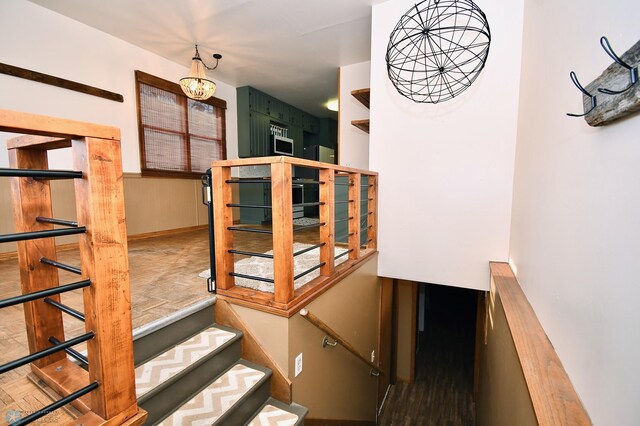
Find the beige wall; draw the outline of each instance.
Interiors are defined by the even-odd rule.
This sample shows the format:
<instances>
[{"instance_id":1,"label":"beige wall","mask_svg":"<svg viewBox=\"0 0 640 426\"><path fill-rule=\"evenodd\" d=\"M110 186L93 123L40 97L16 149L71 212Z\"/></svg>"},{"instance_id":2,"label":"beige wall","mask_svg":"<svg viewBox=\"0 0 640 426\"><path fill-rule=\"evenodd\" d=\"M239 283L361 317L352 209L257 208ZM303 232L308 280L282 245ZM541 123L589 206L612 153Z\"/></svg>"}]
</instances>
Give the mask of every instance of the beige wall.
<instances>
[{"instance_id":1,"label":"beige wall","mask_svg":"<svg viewBox=\"0 0 640 426\"><path fill-rule=\"evenodd\" d=\"M206 207L201 202L201 185L199 180L142 177L138 174L125 174L124 180L125 202L125 211L127 223L127 234L133 235L208 224ZM55 218L74 220L76 219L73 181L51 181L53 210ZM0 234L15 232L13 218L10 182L6 177L0 180ZM77 242L77 237L69 236L56 239L57 244L63 244ZM0 253L15 251L15 244L11 243L0 244Z\"/></svg>"},{"instance_id":2,"label":"beige wall","mask_svg":"<svg viewBox=\"0 0 640 426\"><path fill-rule=\"evenodd\" d=\"M476 402L476 414L478 426L506 426L517 425L521 426L538 425L522 371L502 305L499 297L492 293L489 302L486 329L486 344L482 343L480 361L480 376L478 392L478 398Z\"/></svg>"},{"instance_id":3,"label":"beige wall","mask_svg":"<svg viewBox=\"0 0 640 426\"><path fill-rule=\"evenodd\" d=\"M231 305L267 351L288 375L293 387L293 400L309 408L309 418L375 421L377 379L369 375L368 367L340 346L323 348L321 344L324 334L298 314L288 319L242 307ZM308 305L308 309L335 330L365 356L370 357L372 351L377 348L379 332L379 302L381 281L377 276L377 253L362 266ZM296 355L303 353L303 371L298 377L294 377Z\"/></svg>"}]
</instances>

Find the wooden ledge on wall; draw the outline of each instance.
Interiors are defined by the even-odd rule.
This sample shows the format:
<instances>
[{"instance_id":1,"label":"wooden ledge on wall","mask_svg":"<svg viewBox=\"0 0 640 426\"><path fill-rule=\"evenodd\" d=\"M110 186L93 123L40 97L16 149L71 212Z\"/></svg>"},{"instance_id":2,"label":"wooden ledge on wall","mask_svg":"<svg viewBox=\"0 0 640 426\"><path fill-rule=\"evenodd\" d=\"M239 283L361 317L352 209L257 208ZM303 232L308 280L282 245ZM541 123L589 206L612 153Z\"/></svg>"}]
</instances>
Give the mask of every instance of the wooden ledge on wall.
<instances>
[{"instance_id":1,"label":"wooden ledge on wall","mask_svg":"<svg viewBox=\"0 0 640 426\"><path fill-rule=\"evenodd\" d=\"M492 297L496 295L500 298L531 400L534 411L539 425L591 425L592 423L561 362L509 265L501 262L490 262Z\"/></svg>"}]
</instances>

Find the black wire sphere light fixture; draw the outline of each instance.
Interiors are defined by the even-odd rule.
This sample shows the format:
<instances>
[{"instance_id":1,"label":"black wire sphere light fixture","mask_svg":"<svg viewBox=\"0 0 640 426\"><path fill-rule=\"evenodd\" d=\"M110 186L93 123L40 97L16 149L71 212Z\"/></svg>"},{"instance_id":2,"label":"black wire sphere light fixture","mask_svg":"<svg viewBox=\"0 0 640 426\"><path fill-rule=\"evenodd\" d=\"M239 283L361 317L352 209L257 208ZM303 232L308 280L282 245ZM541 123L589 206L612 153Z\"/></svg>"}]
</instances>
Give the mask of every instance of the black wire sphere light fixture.
<instances>
[{"instance_id":1,"label":"black wire sphere light fixture","mask_svg":"<svg viewBox=\"0 0 640 426\"><path fill-rule=\"evenodd\" d=\"M400 94L418 103L438 103L452 99L468 88L475 80L484 67L488 55L491 39L489 24L483 11L472 0L424 0L413 7L402 16L390 36L386 56L388 76Z\"/></svg>"}]
</instances>

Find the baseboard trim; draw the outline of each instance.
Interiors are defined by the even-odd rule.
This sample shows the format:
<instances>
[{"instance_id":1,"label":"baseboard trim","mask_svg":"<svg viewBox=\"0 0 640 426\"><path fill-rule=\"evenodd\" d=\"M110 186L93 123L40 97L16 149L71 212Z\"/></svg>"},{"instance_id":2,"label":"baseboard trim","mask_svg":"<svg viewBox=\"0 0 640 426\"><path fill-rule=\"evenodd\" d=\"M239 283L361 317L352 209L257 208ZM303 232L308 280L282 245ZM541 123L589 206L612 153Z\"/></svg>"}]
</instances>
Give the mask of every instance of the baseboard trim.
<instances>
[{"instance_id":1,"label":"baseboard trim","mask_svg":"<svg viewBox=\"0 0 640 426\"><path fill-rule=\"evenodd\" d=\"M129 242L149 238L171 235L200 230L207 229L208 225L199 225L187 227L142 233L128 236L126 240ZM59 252L68 251L78 249L78 243L69 243L67 244L56 245L56 251ZM0 252L0 261L8 260L17 258L17 251L12 251L10 252Z\"/></svg>"}]
</instances>

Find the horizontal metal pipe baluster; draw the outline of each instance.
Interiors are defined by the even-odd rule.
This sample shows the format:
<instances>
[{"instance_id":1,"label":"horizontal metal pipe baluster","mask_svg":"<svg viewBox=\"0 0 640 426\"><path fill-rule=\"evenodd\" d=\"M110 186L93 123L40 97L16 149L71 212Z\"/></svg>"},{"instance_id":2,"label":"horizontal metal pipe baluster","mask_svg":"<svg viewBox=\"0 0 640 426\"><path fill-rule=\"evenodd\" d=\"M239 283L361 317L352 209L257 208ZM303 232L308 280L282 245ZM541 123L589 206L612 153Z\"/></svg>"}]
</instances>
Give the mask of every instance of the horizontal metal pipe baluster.
<instances>
[{"instance_id":1,"label":"horizontal metal pipe baluster","mask_svg":"<svg viewBox=\"0 0 640 426\"><path fill-rule=\"evenodd\" d=\"M68 265L43 257L40 260L41 263L56 267L60 269L62 269L75 274L81 275L81 269Z\"/></svg>"},{"instance_id":2,"label":"horizontal metal pipe baluster","mask_svg":"<svg viewBox=\"0 0 640 426\"><path fill-rule=\"evenodd\" d=\"M233 203L229 203L225 205L228 207L251 208L255 208L270 209L273 207L270 205L259 205L247 204Z\"/></svg>"},{"instance_id":3,"label":"horizontal metal pipe baluster","mask_svg":"<svg viewBox=\"0 0 640 426\"><path fill-rule=\"evenodd\" d=\"M43 301L57 308L73 317L82 321L85 321L85 317L84 314L70 307L56 301L47 297Z\"/></svg>"},{"instance_id":4,"label":"horizontal metal pipe baluster","mask_svg":"<svg viewBox=\"0 0 640 426\"><path fill-rule=\"evenodd\" d=\"M325 205L325 202L309 202L307 203L302 203L292 204L292 207L297 207L314 206L318 206Z\"/></svg>"},{"instance_id":5,"label":"horizontal metal pipe baluster","mask_svg":"<svg viewBox=\"0 0 640 426\"><path fill-rule=\"evenodd\" d=\"M0 367L0 374L1 374L50 355L80 343L87 341L94 337L94 332L92 331L67 341L62 342L58 345L51 347L42 350L2 365Z\"/></svg>"},{"instance_id":6,"label":"horizontal metal pipe baluster","mask_svg":"<svg viewBox=\"0 0 640 426\"><path fill-rule=\"evenodd\" d=\"M71 179L82 178L82 171L54 170L44 170L20 169L0 168L0 177L30 177L36 179Z\"/></svg>"},{"instance_id":7,"label":"horizontal metal pipe baluster","mask_svg":"<svg viewBox=\"0 0 640 426\"><path fill-rule=\"evenodd\" d=\"M334 259L339 259L339 258L347 255L354 250L352 249L350 249L338 255L334 256Z\"/></svg>"},{"instance_id":8,"label":"horizontal metal pipe baluster","mask_svg":"<svg viewBox=\"0 0 640 426\"><path fill-rule=\"evenodd\" d=\"M0 309L22 303L31 301L45 297L54 295L89 286L91 283L89 279L81 281L63 285L35 292L0 300Z\"/></svg>"},{"instance_id":9,"label":"horizontal metal pipe baluster","mask_svg":"<svg viewBox=\"0 0 640 426\"><path fill-rule=\"evenodd\" d=\"M98 388L99 386L98 382L94 380L94 382L43 408L17 421L11 423L11 426L19 426L26 425L68 404L73 401Z\"/></svg>"},{"instance_id":10,"label":"horizontal metal pipe baluster","mask_svg":"<svg viewBox=\"0 0 640 426\"><path fill-rule=\"evenodd\" d=\"M70 348L65 348L64 351L73 358L87 366L88 366L88 357L79 352L74 349ZM59 345L61 342L56 338L52 336L51 335L48 340L55 345Z\"/></svg>"},{"instance_id":11,"label":"horizontal metal pipe baluster","mask_svg":"<svg viewBox=\"0 0 640 426\"><path fill-rule=\"evenodd\" d=\"M42 223L48 223L72 227L77 227L79 222L75 221L71 221L59 219L43 217L39 216L37 218L36 216L36 221Z\"/></svg>"},{"instance_id":12,"label":"horizontal metal pipe baluster","mask_svg":"<svg viewBox=\"0 0 640 426\"><path fill-rule=\"evenodd\" d=\"M298 251L293 253L293 255L294 257L304 253L308 252L312 250L323 246L327 244L325 242L321 242L323 243L320 243Z\"/></svg>"},{"instance_id":13,"label":"horizontal metal pipe baluster","mask_svg":"<svg viewBox=\"0 0 640 426\"><path fill-rule=\"evenodd\" d=\"M79 234L87 232L85 227L77 227L79 228L58 229L37 231L17 233L0 235L0 243L23 241L28 240L61 236Z\"/></svg>"},{"instance_id":14,"label":"horizontal metal pipe baluster","mask_svg":"<svg viewBox=\"0 0 640 426\"><path fill-rule=\"evenodd\" d=\"M366 202L373 201L373 198L364 198L366 199L363 199L359 202L363 203Z\"/></svg>"},{"instance_id":15,"label":"horizontal metal pipe baluster","mask_svg":"<svg viewBox=\"0 0 640 426\"><path fill-rule=\"evenodd\" d=\"M335 182L334 185L341 186L353 186L353 184L351 183L343 183Z\"/></svg>"},{"instance_id":16,"label":"horizontal metal pipe baluster","mask_svg":"<svg viewBox=\"0 0 640 426\"><path fill-rule=\"evenodd\" d=\"M344 204L349 203L354 201L352 200L341 200L339 201L334 201L334 204Z\"/></svg>"},{"instance_id":17,"label":"horizontal metal pipe baluster","mask_svg":"<svg viewBox=\"0 0 640 426\"><path fill-rule=\"evenodd\" d=\"M338 223L348 221L354 218L352 217L347 217L349 218L341 219L336 219L335 218L334 223Z\"/></svg>"},{"instance_id":18,"label":"horizontal metal pipe baluster","mask_svg":"<svg viewBox=\"0 0 640 426\"><path fill-rule=\"evenodd\" d=\"M305 184L314 185L321 185L327 183L323 181L307 180L292 180L292 183L295 184L300 184L307 185Z\"/></svg>"},{"instance_id":19,"label":"horizontal metal pipe baluster","mask_svg":"<svg viewBox=\"0 0 640 426\"><path fill-rule=\"evenodd\" d=\"M292 230L295 232L300 231L306 229L314 228L318 228L322 226L326 225L325 221L320 223L315 224L300 226L296 227Z\"/></svg>"},{"instance_id":20,"label":"horizontal metal pipe baluster","mask_svg":"<svg viewBox=\"0 0 640 426\"><path fill-rule=\"evenodd\" d=\"M254 276L243 274L232 272L230 272L229 275L236 277L244 278L249 279L265 282L270 283L274 283L273 279L264 278L262 277Z\"/></svg>"},{"instance_id":21,"label":"horizontal metal pipe baluster","mask_svg":"<svg viewBox=\"0 0 640 426\"><path fill-rule=\"evenodd\" d=\"M299 274L295 276L294 277L294 281L306 275L315 270L320 268L326 264L326 262L323 262L319 264Z\"/></svg>"},{"instance_id":22,"label":"horizontal metal pipe baluster","mask_svg":"<svg viewBox=\"0 0 640 426\"><path fill-rule=\"evenodd\" d=\"M340 235L342 236L338 236L334 239L338 240L342 240L341 239L349 237L354 235L354 233L347 233L349 234Z\"/></svg>"},{"instance_id":23,"label":"horizontal metal pipe baluster","mask_svg":"<svg viewBox=\"0 0 640 426\"><path fill-rule=\"evenodd\" d=\"M231 179L224 182L228 183L232 183L243 184L247 183L252 184L271 184L271 180L269 179Z\"/></svg>"},{"instance_id":24,"label":"horizontal metal pipe baluster","mask_svg":"<svg viewBox=\"0 0 640 426\"><path fill-rule=\"evenodd\" d=\"M227 252L234 254L244 255L251 256L273 259L273 255L262 253L256 252L244 251L231 249Z\"/></svg>"},{"instance_id":25,"label":"horizontal metal pipe baluster","mask_svg":"<svg viewBox=\"0 0 640 426\"><path fill-rule=\"evenodd\" d=\"M272 234L272 231L270 230L261 229L257 228L242 227L230 226L232 227L227 227L228 230L235 231L248 232L257 233L268 234Z\"/></svg>"}]
</instances>

